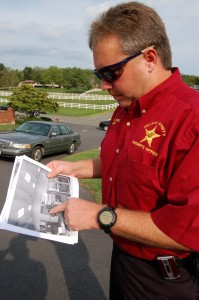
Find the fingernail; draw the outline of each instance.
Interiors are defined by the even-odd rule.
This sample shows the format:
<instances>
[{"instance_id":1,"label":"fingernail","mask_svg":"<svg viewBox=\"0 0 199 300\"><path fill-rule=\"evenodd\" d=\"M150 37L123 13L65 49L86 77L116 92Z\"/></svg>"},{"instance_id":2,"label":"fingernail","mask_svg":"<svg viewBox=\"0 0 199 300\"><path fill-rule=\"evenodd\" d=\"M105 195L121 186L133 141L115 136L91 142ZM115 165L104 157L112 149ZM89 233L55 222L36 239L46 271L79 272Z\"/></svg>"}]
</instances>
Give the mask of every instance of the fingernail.
<instances>
[{"instance_id":1,"label":"fingernail","mask_svg":"<svg viewBox=\"0 0 199 300\"><path fill-rule=\"evenodd\" d=\"M48 211L50 215L51 213L51 216L56 216L56 214L50 211L52 210L50 208Z\"/></svg>"}]
</instances>

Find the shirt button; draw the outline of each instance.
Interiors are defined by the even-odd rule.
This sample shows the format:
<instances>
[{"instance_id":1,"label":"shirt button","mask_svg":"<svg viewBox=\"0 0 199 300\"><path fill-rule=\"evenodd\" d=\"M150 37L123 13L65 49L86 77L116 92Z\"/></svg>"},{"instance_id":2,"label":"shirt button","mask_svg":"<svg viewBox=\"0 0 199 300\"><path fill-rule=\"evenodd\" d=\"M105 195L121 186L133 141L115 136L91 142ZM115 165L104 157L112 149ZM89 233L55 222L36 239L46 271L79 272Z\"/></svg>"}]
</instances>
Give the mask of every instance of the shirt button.
<instances>
[{"instance_id":1,"label":"shirt button","mask_svg":"<svg viewBox=\"0 0 199 300\"><path fill-rule=\"evenodd\" d=\"M116 149L116 153L119 153L119 149Z\"/></svg>"},{"instance_id":2,"label":"shirt button","mask_svg":"<svg viewBox=\"0 0 199 300\"><path fill-rule=\"evenodd\" d=\"M130 122L127 122L126 125L129 126L130 126Z\"/></svg>"},{"instance_id":3,"label":"shirt button","mask_svg":"<svg viewBox=\"0 0 199 300\"><path fill-rule=\"evenodd\" d=\"M110 182L112 181L112 177L109 178Z\"/></svg>"},{"instance_id":4,"label":"shirt button","mask_svg":"<svg viewBox=\"0 0 199 300\"><path fill-rule=\"evenodd\" d=\"M145 114L146 112L146 110L144 108L142 111L142 114Z\"/></svg>"}]
</instances>

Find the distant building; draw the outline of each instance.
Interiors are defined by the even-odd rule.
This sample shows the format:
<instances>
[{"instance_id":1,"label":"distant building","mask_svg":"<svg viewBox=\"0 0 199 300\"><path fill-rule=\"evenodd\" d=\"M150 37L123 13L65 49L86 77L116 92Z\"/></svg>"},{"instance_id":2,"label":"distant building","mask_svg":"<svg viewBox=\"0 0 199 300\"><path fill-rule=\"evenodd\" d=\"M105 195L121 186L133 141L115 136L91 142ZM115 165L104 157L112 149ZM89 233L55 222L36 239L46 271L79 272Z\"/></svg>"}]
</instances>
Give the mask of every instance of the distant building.
<instances>
[{"instance_id":1,"label":"distant building","mask_svg":"<svg viewBox=\"0 0 199 300\"><path fill-rule=\"evenodd\" d=\"M22 81L17 85L20 86L23 84L26 84L30 85L34 87L34 86L36 83L32 80L24 80L26 81Z\"/></svg>"},{"instance_id":2,"label":"distant building","mask_svg":"<svg viewBox=\"0 0 199 300\"><path fill-rule=\"evenodd\" d=\"M38 87L43 88L41 87L48 88L57 88L61 87L59 85L54 83L48 84L41 84L36 82L32 80L24 80L26 81L22 81L17 85L20 86L23 84L27 84L33 87Z\"/></svg>"}]
</instances>

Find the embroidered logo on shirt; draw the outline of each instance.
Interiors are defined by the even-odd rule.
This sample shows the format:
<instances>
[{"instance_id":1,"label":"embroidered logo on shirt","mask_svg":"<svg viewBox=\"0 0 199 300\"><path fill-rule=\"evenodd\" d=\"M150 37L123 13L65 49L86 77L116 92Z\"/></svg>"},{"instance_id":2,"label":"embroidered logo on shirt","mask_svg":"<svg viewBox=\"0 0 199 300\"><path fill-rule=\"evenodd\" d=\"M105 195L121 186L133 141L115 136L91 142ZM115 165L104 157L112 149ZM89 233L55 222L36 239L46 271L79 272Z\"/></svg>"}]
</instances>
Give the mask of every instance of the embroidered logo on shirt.
<instances>
[{"instance_id":1,"label":"embroidered logo on shirt","mask_svg":"<svg viewBox=\"0 0 199 300\"><path fill-rule=\"evenodd\" d=\"M150 153L155 156L158 156L158 153L151 149L153 141L158 138L163 137L161 136L166 136L166 131L164 125L160 122L155 121L155 122L150 123L145 125L144 127L145 133L146 133L144 138L138 142L137 142L133 140L132 143L142 149Z\"/></svg>"},{"instance_id":2,"label":"embroidered logo on shirt","mask_svg":"<svg viewBox=\"0 0 199 300\"><path fill-rule=\"evenodd\" d=\"M160 137L161 135L156 133L155 131L157 127L157 124L155 127L150 130L149 131L146 127L145 129L146 135L140 142L141 143L146 141L147 142L149 147L151 148L152 143L153 139Z\"/></svg>"}]
</instances>

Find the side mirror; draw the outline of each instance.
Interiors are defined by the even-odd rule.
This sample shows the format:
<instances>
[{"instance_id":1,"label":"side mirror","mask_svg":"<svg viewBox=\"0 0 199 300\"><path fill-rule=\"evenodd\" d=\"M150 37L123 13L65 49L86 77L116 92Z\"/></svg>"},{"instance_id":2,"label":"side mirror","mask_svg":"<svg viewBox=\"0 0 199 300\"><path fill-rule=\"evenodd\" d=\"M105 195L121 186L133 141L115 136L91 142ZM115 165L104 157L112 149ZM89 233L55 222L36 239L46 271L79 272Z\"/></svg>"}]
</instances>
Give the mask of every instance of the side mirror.
<instances>
[{"instance_id":1,"label":"side mirror","mask_svg":"<svg viewBox=\"0 0 199 300\"><path fill-rule=\"evenodd\" d=\"M53 132L49 135L51 136L54 137L52 136L57 136L57 133Z\"/></svg>"}]
</instances>

